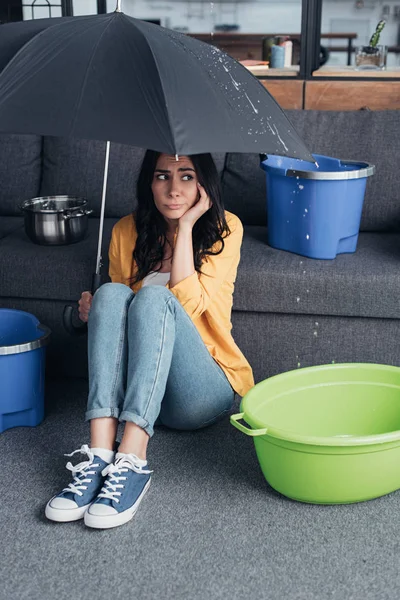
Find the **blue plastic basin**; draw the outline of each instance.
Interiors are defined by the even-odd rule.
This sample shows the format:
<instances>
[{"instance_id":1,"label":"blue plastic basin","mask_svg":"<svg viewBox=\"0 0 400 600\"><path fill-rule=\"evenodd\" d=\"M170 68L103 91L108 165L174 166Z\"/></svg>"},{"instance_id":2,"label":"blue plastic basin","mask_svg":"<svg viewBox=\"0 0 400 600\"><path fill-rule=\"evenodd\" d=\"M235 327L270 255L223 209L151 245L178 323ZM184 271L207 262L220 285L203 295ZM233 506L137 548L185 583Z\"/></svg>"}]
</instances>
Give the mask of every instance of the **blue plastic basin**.
<instances>
[{"instance_id":1,"label":"blue plastic basin","mask_svg":"<svg viewBox=\"0 0 400 600\"><path fill-rule=\"evenodd\" d=\"M319 165L291 158L272 155L261 163L261 168L266 172L267 192L268 244L272 247L316 259L332 259L341 253L351 253L356 251L367 179L375 170L375 166L365 162L346 161L321 155L312 154Z\"/></svg>"},{"instance_id":2,"label":"blue plastic basin","mask_svg":"<svg viewBox=\"0 0 400 600\"><path fill-rule=\"evenodd\" d=\"M0 433L10 428L20 426L35 426L42 422L44 415L45 359L45 346L50 342L51 330L47 327L42 325L34 315L23 311L0 308Z\"/></svg>"}]
</instances>

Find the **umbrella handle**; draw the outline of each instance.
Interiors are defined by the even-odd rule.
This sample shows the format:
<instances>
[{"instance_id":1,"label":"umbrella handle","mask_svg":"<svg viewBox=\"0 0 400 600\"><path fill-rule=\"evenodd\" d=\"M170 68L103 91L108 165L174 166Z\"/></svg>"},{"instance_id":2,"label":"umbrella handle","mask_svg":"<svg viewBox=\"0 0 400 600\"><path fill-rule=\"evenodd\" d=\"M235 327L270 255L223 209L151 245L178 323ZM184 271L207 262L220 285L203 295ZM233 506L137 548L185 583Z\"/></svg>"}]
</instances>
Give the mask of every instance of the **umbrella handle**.
<instances>
[{"instance_id":1,"label":"umbrella handle","mask_svg":"<svg viewBox=\"0 0 400 600\"><path fill-rule=\"evenodd\" d=\"M69 305L64 307L63 318L63 323L66 330L70 335L75 336L79 336L83 335L87 333L88 329L87 323L82 322L82 325L77 326L73 324L72 319L73 312L74 308ZM100 281L101 277L100 273L94 272L92 279L92 297L100 286Z\"/></svg>"},{"instance_id":2,"label":"umbrella handle","mask_svg":"<svg viewBox=\"0 0 400 600\"><path fill-rule=\"evenodd\" d=\"M96 271L93 275L92 280L92 297L94 295L101 284L100 280L101 278L100 274L101 262L101 253L103 229L105 204L107 182L110 150L110 141L107 141L103 185L101 210L99 231L98 250L96 266ZM71 336L78 336L86 334L88 330L87 323L82 322L80 326L75 326L72 321L73 307L71 306L65 306L63 316L64 327Z\"/></svg>"}]
</instances>

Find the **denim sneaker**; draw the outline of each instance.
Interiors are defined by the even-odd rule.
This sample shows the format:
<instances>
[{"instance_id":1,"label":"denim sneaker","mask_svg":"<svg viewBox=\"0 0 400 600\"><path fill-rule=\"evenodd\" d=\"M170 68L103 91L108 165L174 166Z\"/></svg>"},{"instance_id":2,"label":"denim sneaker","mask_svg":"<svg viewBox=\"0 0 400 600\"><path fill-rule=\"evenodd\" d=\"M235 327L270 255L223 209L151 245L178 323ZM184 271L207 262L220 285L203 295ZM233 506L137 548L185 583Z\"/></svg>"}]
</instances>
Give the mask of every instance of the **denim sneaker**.
<instances>
[{"instance_id":1,"label":"denim sneaker","mask_svg":"<svg viewBox=\"0 0 400 600\"><path fill-rule=\"evenodd\" d=\"M72 456L77 453L86 454L89 459L73 466L69 461L65 467L72 472L74 476L74 480L58 494L52 497L47 504L45 510L45 514L48 519L59 522L67 522L82 519L86 510L96 498L104 482L105 478L101 473L109 464L100 457L92 453L88 445L84 444L81 448L64 456ZM119 442L115 442L114 451L118 451Z\"/></svg>"},{"instance_id":2,"label":"denim sneaker","mask_svg":"<svg viewBox=\"0 0 400 600\"><path fill-rule=\"evenodd\" d=\"M152 471L145 468L143 460L132 454L117 453L115 462L107 466L103 471L106 476L103 488L95 500L84 514L84 524L90 527L103 529L114 527L125 523L132 519L150 485Z\"/></svg>"}]
</instances>

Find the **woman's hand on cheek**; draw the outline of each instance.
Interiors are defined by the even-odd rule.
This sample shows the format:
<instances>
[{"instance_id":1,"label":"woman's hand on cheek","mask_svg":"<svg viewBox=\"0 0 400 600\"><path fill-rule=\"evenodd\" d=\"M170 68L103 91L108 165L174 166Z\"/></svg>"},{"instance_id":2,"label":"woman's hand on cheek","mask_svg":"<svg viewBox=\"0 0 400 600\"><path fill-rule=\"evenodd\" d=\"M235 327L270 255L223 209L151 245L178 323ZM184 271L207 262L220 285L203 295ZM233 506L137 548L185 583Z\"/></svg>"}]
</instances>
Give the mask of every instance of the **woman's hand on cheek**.
<instances>
[{"instance_id":1,"label":"woman's hand on cheek","mask_svg":"<svg viewBox=\"0 0 400 600\"><path fill-rule=\"evenodd\" d=\"M198 189L200 194L200 198L186 213L179 218L179 227L180 225L193 227L197 220L206 212L212 207L212 203L205 191L204 187L199 183L197 183Z\"/></svg>"}]
</instances>

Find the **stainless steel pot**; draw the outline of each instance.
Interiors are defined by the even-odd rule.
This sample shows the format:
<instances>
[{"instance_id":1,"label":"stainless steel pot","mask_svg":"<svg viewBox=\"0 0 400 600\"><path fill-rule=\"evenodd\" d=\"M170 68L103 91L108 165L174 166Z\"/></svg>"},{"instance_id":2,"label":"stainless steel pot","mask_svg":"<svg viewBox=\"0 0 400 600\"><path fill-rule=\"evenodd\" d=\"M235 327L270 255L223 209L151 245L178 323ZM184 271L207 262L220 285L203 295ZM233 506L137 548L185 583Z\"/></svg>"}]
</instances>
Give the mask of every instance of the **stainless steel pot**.
<instances>
[{"instance_id":1,"label":"stainless steel pot","mask_svg":"<svg viewBox=\"0 0 400 600\"><path fill-rule=\"evenodd\" d=\"M19 209L24 212L24 220L26 233L33 243L43 245L63 245L75 243L84 239L87 231L88 221L88 215L94 211L86 209L87 199L71 196L53 196L39 197L27 200L20 205Z\"/></svg>"}]
</instances>

